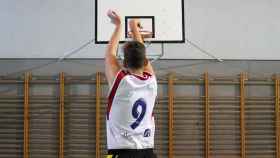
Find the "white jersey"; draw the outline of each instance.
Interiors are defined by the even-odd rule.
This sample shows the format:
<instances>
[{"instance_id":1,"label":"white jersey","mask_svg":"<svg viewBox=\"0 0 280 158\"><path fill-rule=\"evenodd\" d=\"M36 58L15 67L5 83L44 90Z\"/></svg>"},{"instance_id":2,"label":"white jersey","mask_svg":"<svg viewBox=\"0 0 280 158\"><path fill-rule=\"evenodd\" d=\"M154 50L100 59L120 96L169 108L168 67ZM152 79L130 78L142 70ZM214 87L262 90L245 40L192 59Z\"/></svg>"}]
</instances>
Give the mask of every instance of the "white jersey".
<instances>
[{"instance_id":1,"label":"white jersey","mask_svg":"<svg viewBox=\"0 0 280 158\"><path fill-rule=\"evenodd\" d=\"M154 148L154 138L155 126L153 114L153 110L157 93L157 82L155 76L150 74L146 72L143 73L143 77L132 74L124 70L118 71L118 73L114 81L109 94L107 112L107 143L108 149L139 149Z\"/></svg>"}]
</instances>

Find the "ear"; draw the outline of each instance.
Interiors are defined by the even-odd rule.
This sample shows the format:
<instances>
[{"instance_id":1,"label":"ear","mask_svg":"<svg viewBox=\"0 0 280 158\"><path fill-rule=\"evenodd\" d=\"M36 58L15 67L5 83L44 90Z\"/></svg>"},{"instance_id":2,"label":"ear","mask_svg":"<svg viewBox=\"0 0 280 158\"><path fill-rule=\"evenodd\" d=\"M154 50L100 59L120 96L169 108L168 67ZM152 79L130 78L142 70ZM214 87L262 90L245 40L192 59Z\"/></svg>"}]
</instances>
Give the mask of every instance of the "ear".
<instances>
[{"instance_id":1,"label":"ear","mask_svg":"<svg viewBox=\"0 0 280 158\"><path fill-rule=\"evenodd\" d=\"M144 66L147 66L149 61L148 60L146 57L144 61Z\"/></svg>"}]
</instances>

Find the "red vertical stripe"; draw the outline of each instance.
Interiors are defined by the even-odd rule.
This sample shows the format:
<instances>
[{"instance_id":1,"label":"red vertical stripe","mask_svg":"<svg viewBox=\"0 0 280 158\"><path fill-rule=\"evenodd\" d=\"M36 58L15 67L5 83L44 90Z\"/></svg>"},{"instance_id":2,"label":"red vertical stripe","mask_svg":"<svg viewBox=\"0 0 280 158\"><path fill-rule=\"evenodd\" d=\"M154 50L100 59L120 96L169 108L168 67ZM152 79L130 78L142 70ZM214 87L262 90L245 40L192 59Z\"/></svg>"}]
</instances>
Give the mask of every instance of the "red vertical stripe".
<instances>
[{"instance_id":1,"label":"red vertical stripe","mask_svg":"<svg viewBox=\"0 0 280 158\"><path fill-rule=\"evenodd\" d=\"M109 119L109 115L111 110L113 100L116 93L118 87L121 81L128 73L123 70L121 70L117 75L117 76L114 83L113 82L113 86L109 95L108 99L107 114L107 120Z\"/></svg>"}]
</instances>

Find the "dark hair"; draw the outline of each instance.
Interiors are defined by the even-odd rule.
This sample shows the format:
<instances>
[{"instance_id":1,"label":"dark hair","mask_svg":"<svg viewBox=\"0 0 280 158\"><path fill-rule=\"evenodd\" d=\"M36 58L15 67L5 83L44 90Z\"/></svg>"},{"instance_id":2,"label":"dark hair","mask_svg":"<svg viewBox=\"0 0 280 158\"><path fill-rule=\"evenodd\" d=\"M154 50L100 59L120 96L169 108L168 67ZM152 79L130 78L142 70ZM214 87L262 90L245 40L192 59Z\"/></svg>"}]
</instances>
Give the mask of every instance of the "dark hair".
<instances>
[{"instance_id":1,"label":"dark hair","mask_svg":"<svg viewBox=\"0 0 280 158\"><path fill-rule=\"evenodd\" d=\"M130 41L126 43L123 48L124 54L124 63L126 67L133 69L137 69L142 68L145 64L146 54L146 50L145 45L137 41Z\"/></svg>"}]
</instances>

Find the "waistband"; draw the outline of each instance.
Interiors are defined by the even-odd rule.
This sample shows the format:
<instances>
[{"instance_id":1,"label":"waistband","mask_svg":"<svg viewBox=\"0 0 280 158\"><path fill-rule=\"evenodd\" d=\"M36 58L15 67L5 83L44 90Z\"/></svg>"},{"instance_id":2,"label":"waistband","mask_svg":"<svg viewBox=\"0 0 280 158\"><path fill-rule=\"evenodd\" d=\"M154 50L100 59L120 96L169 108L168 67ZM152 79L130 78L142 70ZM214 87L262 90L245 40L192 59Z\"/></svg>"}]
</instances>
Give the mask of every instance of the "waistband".
<instances>
[{"instance_id":1,"label":"waistband","mask_svg":"<svg viewBox=\"0 0 280 158\"><path fill-rule=\"evenodd\" d=\"M117 154L121 153L134 152L132 153L139 152L153 152L153 148L148 148L146 149L110 149L108 150L108 154Z\"/></svg>"}]
</instances>

